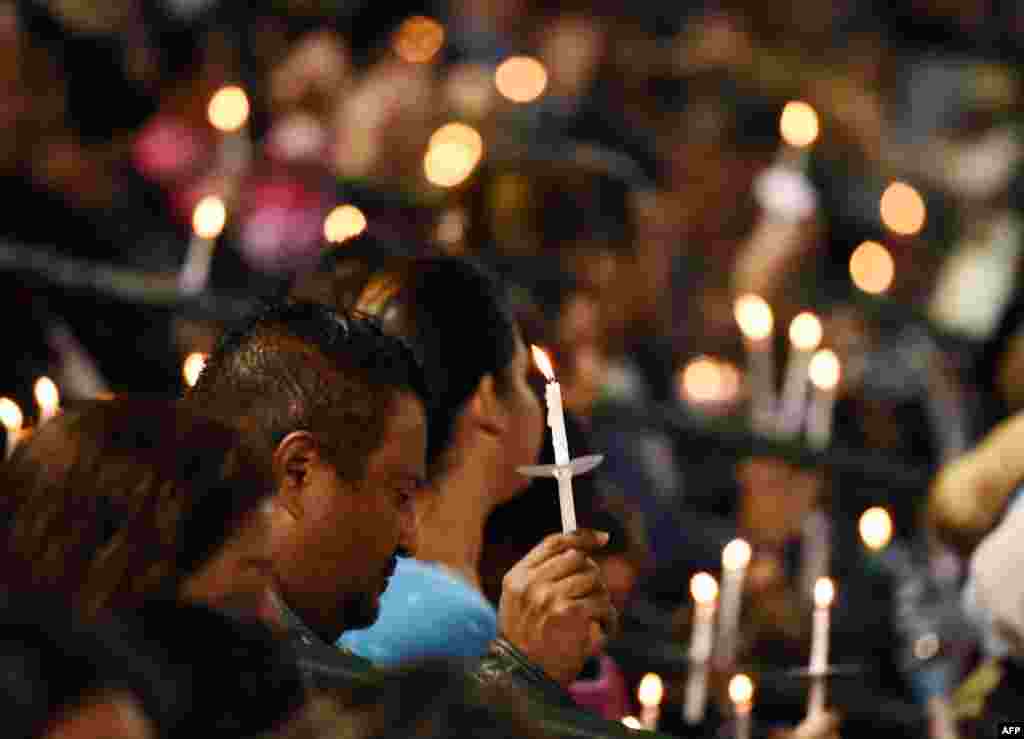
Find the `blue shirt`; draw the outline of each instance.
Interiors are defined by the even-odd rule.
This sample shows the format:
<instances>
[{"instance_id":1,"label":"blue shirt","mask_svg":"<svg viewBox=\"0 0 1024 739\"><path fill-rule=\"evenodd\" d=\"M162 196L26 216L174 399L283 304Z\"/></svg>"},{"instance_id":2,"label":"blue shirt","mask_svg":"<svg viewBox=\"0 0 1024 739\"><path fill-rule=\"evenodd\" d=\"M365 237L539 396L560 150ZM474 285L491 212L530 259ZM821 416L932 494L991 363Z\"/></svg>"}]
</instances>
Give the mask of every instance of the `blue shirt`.
<instances>
[{"instance_id":1,"label":"blue shirt","mask_svg":"<svg viewBox=\"0 0 1024 739\"><path fill-rule=\"evenodd\" d=\"M497 635L497 613L483 595L461 578L442 566L409 558L399 558L395 573L381 599L380 615L376 623L368 629L346 632L337 643L358 655L382 665L394 665L432 657L459 658L479 657L485 654L489 644Z\"/></svg>"}]
</instances>

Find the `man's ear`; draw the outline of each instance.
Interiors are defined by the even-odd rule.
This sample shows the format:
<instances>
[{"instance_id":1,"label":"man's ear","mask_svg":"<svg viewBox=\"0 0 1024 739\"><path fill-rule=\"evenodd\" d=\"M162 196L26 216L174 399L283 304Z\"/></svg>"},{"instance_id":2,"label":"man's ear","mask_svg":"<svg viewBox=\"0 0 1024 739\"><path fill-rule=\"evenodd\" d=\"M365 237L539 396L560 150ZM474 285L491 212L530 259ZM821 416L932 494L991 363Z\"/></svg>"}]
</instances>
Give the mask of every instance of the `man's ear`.
<instances>
[{"instance_id":1,"label":"man's ear","mask_svg":"<svg viewBox=\"0 0 1024 739\"><path fill-rule=\"evenodd\" d=\"M302 514L302 494L309 484L312 466L319 458L319 448L313 436L307 431L292 431L278 445L273 454L273 472L276 489L275 503L295 518L300 518Z\"/></svg>"},{"instance_id":2,"label":"man's ear","mask_svg":"<svg viewBox=\"0 0 1024 739\"><path fill-rule=\"evenodd\" d=\"M482 377L467 406L471 413L473 421L487 433L498 436L502 435L507 427L506 411L497 394L494 376L489 373Z\"/></svg>"}]
</instances>

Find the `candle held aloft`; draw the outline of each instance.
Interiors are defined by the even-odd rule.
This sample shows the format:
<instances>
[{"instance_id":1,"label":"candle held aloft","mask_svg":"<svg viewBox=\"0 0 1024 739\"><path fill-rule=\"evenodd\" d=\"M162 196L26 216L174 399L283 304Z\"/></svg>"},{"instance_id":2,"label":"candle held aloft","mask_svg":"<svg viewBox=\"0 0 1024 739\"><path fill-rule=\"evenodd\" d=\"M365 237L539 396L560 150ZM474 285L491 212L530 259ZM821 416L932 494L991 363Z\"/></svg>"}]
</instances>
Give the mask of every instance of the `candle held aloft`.
<instances>
[{"instance_id":1,"label":"candle held aloft","mask_svg":"<svg viewBox=\"0 0 1024 739\"><path fill-rule=\"evenodd\" d=\"M664 687L662 679L656 673L648 673L642 678L638 688L638 700L642 706L641 721L644 728L652 731L657 730L660 714L660 705L664 695Z\"/></svg>"},{"instance_id":2,"label":"candle held aloft","mask_svg":"<svg viewBox=\"0 0 1024 739\"><path fill-rule=\"evenodd\" d=\"M2 423L6 432L6 449L5 458L9 458L13 452L19 440L24 422L24 417L20 408L16 402L9 398L5 397L0 398L0 423Z\"/></svg>"},{"instance_id":3,"label":"candle held aloft","mask_svg":"<svg viewBox=\"0 0 1024 739\"><path fill-rule=\"evenodd\" d=\"M723 566L719 636L717 646L718 659L725 667L734 663L744 580L752 553L750 545L744 539L735 539L724 547L722 560Z\"/></svg>"},{"instance_id":4,"label":"candle held aloft","mask_svg":"<svg viewBox=\"0 0 1024 739\"><path fill-rule=\"evenodd\" d=\"M555 381L554 370L546 353L537 346L532 346L531 351L536 365L546 379L545 397L547 408L547 423L551 430L556 467L567 469L556 471L555 476L558 482L563 533L571 533L577 529L572 484L572 474L568 467L570 459L560 384Z\"/></svg>"},{"instance_id":5,"label":"candle held aloft","mask_svg":"<svg viewBox=\"0 0 1024 739\"><path fill-rule=\"evenodd\" d=\"M782 398L779 416L779 432L785 435L792 435L798 432L803 417L806 400L807 376L812 354L821 342L823 332L821 322L813 313L805 312L796 316L790 324L789 333L791 348L784 381Z\"/></svg>"},{"instance_id":6,"label":"candle held aloft","mask_svg":"<svg viewBox=\"0 0 1024 739\"><path fill-rule=\"evenodd\" d=\"M707 673L713 645L713 629L718 591L718 584L709 573L698 573L691 578L690 590L694 601L693 624L689 650L690 668L687 680L684 705L684 718L688 724L693 725L702 722L705 713L707 697Z\"/></svg>"},{"instance_id":7,"label":"candle held aloft","mask_svg":"<svg viewBox=\"0 0 1024 739\"><path fill-rule=\"evenodd\" d=\"M733 706L735 721L735 739L750 739L751 731L751 715L753 704L754 685L752 681L746 674L736 674L730 681L728 685L728 693Z\"/></svg>"},{"instance_id":8,"label":"candle held aloft","mask_svg":"<svg viewBox=\"0 0 1024 739\"><path fill-rule=\"evenodd\" d=\"M749 384L751 393L751 423L755 430L765 432L773 429L776 410L776 394L774 388L774 363L772 343L774 320L771 308L763 298L752 294L745 294L736 299L734 306L734 316L744 337L748 363Z\"/></svg>"},{"instance_id":9,"label":"candle held aloft","mask_svg":"<svg viewBox=\"0 0 1024 739\"><path fill-rule=\"evenodd\" d=\"M814 387L814 391L806 422L806 433L808 444L813 448L819 450L827 448L831 442L833 414L837 388L841 378L841 366L836 353L828 349L818 350L812 357L808 369L810 380Z\"/></svg>"},{"instance_id":10,"label":"candle held aloft","mask_svg":"<svg viewBox=\"0 0 1024 739\"><path fill-rule=\"evenodd\" d=\"M831 578L823 577L816 582L814 590L814 609L812 627L812 639L809 669L812 681L808 704L808 716L823 712L825 707L825 677L828 667L828 657L830 622L830 610L835 594L835 587Z\"/></svg>"},{"instance_id":11,"label":"candle held aloft","mask_svg":"<svg viewBox=\"0 0 1024 739\"><path fill-rule=\"evenodd\" d=\"M56 415L59 410L59 391L56 385L49 377L43 376L38 379L34 386L34 396L39 409L39 421L40 425L50 420Z\"/></svg>"}]
</instances>

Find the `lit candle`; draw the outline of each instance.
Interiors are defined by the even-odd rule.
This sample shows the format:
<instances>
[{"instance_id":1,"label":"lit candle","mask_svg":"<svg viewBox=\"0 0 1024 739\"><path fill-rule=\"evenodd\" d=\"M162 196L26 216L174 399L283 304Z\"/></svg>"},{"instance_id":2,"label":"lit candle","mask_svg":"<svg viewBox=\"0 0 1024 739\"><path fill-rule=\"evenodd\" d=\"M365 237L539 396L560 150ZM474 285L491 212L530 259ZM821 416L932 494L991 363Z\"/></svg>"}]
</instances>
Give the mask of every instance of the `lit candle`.
<instances>
[{"instance_id":1,"label":"lit candle","mask_svg":"<svg viewBox=\"0 0 1024 739\"><path fill-rule=\"evenodd\" d=\"M641 679L638 689L638 699L642 707L641 716L641 723L644 729L653 731L657 730L658 723L660 716L660 706L664 693L664 686L661 678L656 673L648 673Z\"/></svg>"},{"instance_id":2,"label":"lit candle","mask_svg":"<svg viewBox=\"0 0 1024 739\"><path fill-rule=\"evenodd\" d=\"M754 430L765 431L773 428L775 415L774 364L772 343L773 327L773 316L771 308L761 297L751 294L739 296L734 305L734 316L744 337L747 354L751 394L751 422Z\"/></svg>"},{"instance_id":3,"label":"lit candle","mask_svg":"<svg viewBox=\"0 0 1024 739\"><path fill-rule=\"evenodd\" d=\"M709 573L696 573L691 579L690 590L694 601L693 624L689 650L690 668L687 680L684 707L684 717L687 723L692 725L700 722L704 719L707 695L707 665L712 649L713 629L718 591L717 582Z\"/></svg>"},{"instance_id":4,"label":"lit candle","mask_svg":"<svg viewBox=\"0 0 1024 739\"><path fill-rule=\"evenodd\" d=\"M187 356L183 363L182 373L187 387L191 388L195 386L208 358L207 354L200 352L193 352Z\"/></svg>"},{"instance_id":5,"label":"lit candle","mask_svg":"<svg viewBox=\"0 0 1024 739\"><path fill-rule=\"evenodd\" d=\"M820 450L827 448L831 442L832 428L832 418L837 388L841 375L840 361L832 350L824 349L816 352L811 359L808 370L810 379L814 387L813 397L808 412L806 429L807 441L811 447Z\"/></svg>"},{"instance_id":6,"label":"lit candle","mask_svg":"<svg viewBox=\"0 0 1024 739\"><path fill-rule=\"evenodd\" d=\"M790 324L789 333L791 348L784 381L782 398L779 416L779 432L785 435L798 434L803 417L806 397L807 373L812 354L821 342L823 332L821 322L813 313L803 312L796 316Z\"/></svg>"},{"instance_id":7,"label":"lit candle","mask_svg":"<svg viewBox=\"0 0 1024 739\"><path fill-rule=\"evenodd\" d=\"M801 533L800 592L805 603L813 598L813 593L819 578L827 576L831 561L831 524L827 515L821 509L814 509L807 514L802 522Z\"/></svg>"},{"instance_id":8,"label":"lit candle","mask_svg":"<svg viewBox=\"0 0 1024 739\"><path fill-rule=\"evenodd\" d=\"M222 134L218 155L218 170L234 179L240 177L248 168L251 157L251 143L249 138L247 124L250 112L250 106L248 97L243 89L237 86L227 86L217 91L210 100L207 111L209 123Z\"/></svg>"},{"instance_id":9,"label":"lit candle","mask_svg":"<svg viewBox=\"0 0 1024 739\"><path fill-rule=\"evenodd\" d=\"M5 458L9 458L17 445L22 429L24 421L23 413L17 403L8 397L2 397L0 400L0 423L2 423L6 431L6 451Z\"/></svg>"},{"instance_id":10,"label":"lit candle","mask_svg":"<svg viewBox=\"0 0 1024 739\"><path fill-rule=\"evenodd\" d=\"M737 674L731 678L728 687L729 696L733 706L735 718L735 739L750 739L751 733L751 715L753 704L754 685L752 681L747 675Z\"/></svg>"},{"instance_id":11,"label":"lit candle","mask_svg":"<svg viewBox=\"0 0 1024 739\"><path fill-rule=\"evenodd\" d=\"M532 346L531 349L535 363L547 380L545 398L548 411L547 416L547 424L551 428L556 467L567 467L554 473L558 483L563 532L570 533L577 529L573 497L572 474L568 467L570 459L560 385L555 379L553 368L547 354L537 346Z\"/></svg>"},{"instance_id":12,"label":"lit candle","mask_svg":"<svg viewBox=\"0 0 1024 739\"><path fill-rule=\"evenodd\" d=\"M860 517L858 527L861 539L867 549L874 553L880 552L888 545L892 538L893 528L891 516L885 508L879 507L873 507L866 510Z\"/></svg>"},{"instance_id":13,"label":"lit candle","mask_svg":"<svg viewBox=\"0 0 1024 739\"><path fill-rule=\"evenodd\" d=\"M179 275L179 288L188 295L200 294L206 287L209 277L216 240L223 230L227 217L226 205L220 197L211 195L201 199L194 209L192 222L193 232L184 264Z\"/></svg>"},{"instance_id":14,"label":"lit candle","mask_svg":"<svg viewBox=\"0 0 1024 739\"><path fill-rule=\"evenodd\" d=\"M812 106L802 101L790 101L784 107L780 117L779 126L779 132L786 145L781 155L781 159L793 162L800 168L806 166L807 152L819 136L820 126L818 114Z\"/></svg>"},{"instance_id":15,"label":"lit candle","mask_svg":"<svg viewBox=\"0 0 1024 739\"><path fill-rule=\"evenodd\" d=\"M830 610L835 594L835 587L833 581L826 577L821 577L814 586L814 607L812 627L812 638L809 671L811 678L811 686L808 705L808 716L813 716L825 710L825 674L828 668L828 658L830 619Z\"/></svg>"},{"instance_id":16,"label":"lit candle","mask_svg":"<svg viewBox=\"0 0 1024 739\"><path fill-rule=\"evenodd\" d=\"M39 409L39 425L45 423L55 416L59 410L59 392L57 386L49 377L43 376L38 379L34 386L34 396Z\"/></svg>"},{"instance_id":17,"label":"lit candle","mask_svg":"<svg viewBox=\"0 0 1024 739\"><path fill-rule=\"evenodd\" d=\"M717 646L718 658L726 668L734 663L743 586L747 569L752 553L750 545L744 539L735 539L724 547L722 557L723 569L721 599L721 607L719 636Z\"/></svg>"}]
</instances>

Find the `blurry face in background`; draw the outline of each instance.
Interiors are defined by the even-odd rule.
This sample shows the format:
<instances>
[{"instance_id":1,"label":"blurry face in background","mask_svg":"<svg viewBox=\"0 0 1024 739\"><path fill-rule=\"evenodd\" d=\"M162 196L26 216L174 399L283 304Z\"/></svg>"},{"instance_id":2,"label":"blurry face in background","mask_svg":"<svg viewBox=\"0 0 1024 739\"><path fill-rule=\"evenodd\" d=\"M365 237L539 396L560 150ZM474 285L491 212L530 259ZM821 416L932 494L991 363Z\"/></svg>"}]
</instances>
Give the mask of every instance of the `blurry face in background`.
<instances>
[{"instance_id":1,"label":"blurry face in background","mask_svg":"<svg viewBox=\"0 0 1024 739\"><path fill-rule=\"evenodd\" d=\"M137 701L129 694L113 694L98 697L76 708L55 721L41 739L154 739L157 735L150 721L146 718Z\"/></svg>"},{"instance_id":2,"label":"blurry face in background","mask_svg":"<svg viewBox=\"0 0 1024 739\"><path fill-rule=\"evenodd\" d=\"M268 502L250 513L216 555L183 584L183 597L192 601L202 602L224 611L262 620L272 626L278 625L278 612L273 599L273 558L274 544L272 536L273 517L272 502Z\"/></svg>"},{"instance_id":3,"label":"blurry face in background","mask_svg":"<svg viewBox=\"0 0 1024 739\"><path fill-rule=\"evenodd\" d=\"M819 495L820 481L815 471L797 468L780 459L769 457L759 457L746 460L737 469L737 478L741 488L740 513L740 525L756 543L780 545L800 536L804 519L817 503Z\"/></svg>"}]
</instances>

